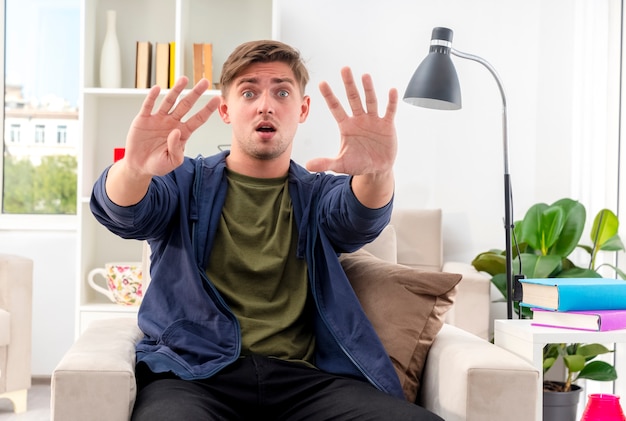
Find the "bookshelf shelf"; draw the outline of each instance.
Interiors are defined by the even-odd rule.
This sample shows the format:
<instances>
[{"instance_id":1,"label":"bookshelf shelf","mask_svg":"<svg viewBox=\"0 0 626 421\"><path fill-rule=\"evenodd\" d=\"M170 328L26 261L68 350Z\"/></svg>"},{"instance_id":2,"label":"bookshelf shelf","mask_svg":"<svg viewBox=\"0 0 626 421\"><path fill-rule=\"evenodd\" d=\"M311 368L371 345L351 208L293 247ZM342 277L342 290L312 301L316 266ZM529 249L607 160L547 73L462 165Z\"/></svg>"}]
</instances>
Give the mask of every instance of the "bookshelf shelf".
<instances>
[{"instance_id":1,"label":"bookshelf shelf","mask_svg":"<svg viewBox=\"0 0 626 421\"><path fill-rule=\"evenodd\" d=\"M149 89L134 89L136 41L150 41L154 47L157 43L176 42L174 60L175 78L185 75L191 80L186 89L192 88L193 74L193 43L213 43L213 84L219 80L222 63L233 48L243 42L255 39L279 39L274 17L277 0L233 0L226 2L222 0L81 0L81 110L80 114L81 140L78 153L78 218L76 323L75 336L79 335L92 320L107 317L134 316L137 309L127 309L108 303L106 298L89 287L86 277L89 271L111 261L140 261L142 256L142 243L138 241L124 240L110 233L95 220L89 208L89 200L93 184L101 172L113 162L113 148L124 147L128 127L140 108ZM107 10L117 10L117 35L120 46L122 65L122 87L117 89L104 89L99 86L99 58L105 32ZM214 116L195 133L187 144L186 156L213 155L230 142L230 129L218 117ZM198 102L195 109L203 105L212 96L221 95L219 90L208 90ZM155 82L154 61L152 65L151 86ZM170 89L162 89L159 97L163 98Z\"/></svg>"},{"instance_id":2,"label":"bookshelf shelf","mask_svg":"<svg viewBox=\"0 0 626 421\"><path fill-rule=\"evenodd\" d=\"M83 94L87 96L122 99L127 98L139 98L143 101L150 89L123 88L115 89L93 88L85 88ZM208 90L202 95L209 97L221 95L221 91L217 90ZM169 93L170 89L161 89L159 96L163 96ZM186 95L191 89L184 89L181 95Z\"/></svg>"},{"instance_id":3,"label":"bookshelf shelf","mask_svg":"<svg viewBox=\"0 0 626 421\"><path fill-rule=\"evenodd\" d=\"M105 97L109 97L121 99L131 97L139 97L143 98L148 93L149 89L123 88L114 89L98 88L85 88L83 91L84 95L88 96ZM161 91L164 93L165 89Z\"/></svg>"}]
</instances>

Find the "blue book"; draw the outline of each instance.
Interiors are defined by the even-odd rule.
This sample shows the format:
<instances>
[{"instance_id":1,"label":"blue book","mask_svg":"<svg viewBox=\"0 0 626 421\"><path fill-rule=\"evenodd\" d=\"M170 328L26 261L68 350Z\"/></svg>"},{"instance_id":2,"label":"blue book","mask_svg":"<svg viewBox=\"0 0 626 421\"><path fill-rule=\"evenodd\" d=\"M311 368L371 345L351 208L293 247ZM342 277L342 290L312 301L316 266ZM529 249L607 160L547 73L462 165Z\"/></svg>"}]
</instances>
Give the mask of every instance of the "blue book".
<instances>
[{"instance_id":1,"label":"blue book","mask_svg":"<svg viewBox=\"0 0 626 421\"><path fill-rule=\"evenodd\" d=\"M521 279L523 297L520 305L528 307L535 307L558 311L609 310L626 309L626 280L603 278L542 278L540 279Z\"/></svg>"}]
</instances>

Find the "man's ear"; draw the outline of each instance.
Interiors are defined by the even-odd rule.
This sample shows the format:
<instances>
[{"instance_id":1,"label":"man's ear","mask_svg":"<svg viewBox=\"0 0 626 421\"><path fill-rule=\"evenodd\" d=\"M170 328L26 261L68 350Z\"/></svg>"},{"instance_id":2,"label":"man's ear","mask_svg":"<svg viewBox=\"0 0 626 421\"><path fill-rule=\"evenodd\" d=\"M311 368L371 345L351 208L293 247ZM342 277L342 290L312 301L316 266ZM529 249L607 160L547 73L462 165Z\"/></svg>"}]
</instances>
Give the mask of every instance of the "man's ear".
<instances>
[{"instance_id":1,"label":"man's ear","mask_svg":"<svg viewBox=\"0 0 626 421\"><path fill-rule=\"evenodd\" d=\"M310 108L310 96L306 95L305 95L302 102L301 107L300 123L304 123L306 120L308 116Z\"/></svg>"},{"instance_id":2,"label":"man's ear","mask_svg":"<svg viewBox=\"0 0 626 421\"><path fill-rule=\"evenodd\" d=\"M220 104L218 107L218 111L222 119L226 124L230 124L230 118L228 114L228 106L226 103L224 98L222 96Z\"/></svg>"}]
</instances>

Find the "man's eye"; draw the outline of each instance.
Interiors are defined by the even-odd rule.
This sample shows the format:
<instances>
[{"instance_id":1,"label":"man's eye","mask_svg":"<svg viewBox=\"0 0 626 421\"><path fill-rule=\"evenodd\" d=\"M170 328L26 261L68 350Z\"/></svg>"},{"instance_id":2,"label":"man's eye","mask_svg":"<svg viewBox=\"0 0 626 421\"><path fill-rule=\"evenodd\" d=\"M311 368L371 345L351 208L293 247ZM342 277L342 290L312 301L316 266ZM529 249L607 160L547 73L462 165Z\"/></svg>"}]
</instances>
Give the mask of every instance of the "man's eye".
<instances>
[{"instance_id":1,"label":"man's eye","mask_svg":"<svg viewBox=\"0 0 626 421\"><path fill-rule=\"evenodd\" d=\"M246 92L242 92L244 93L242 94L244 98L252 98L254 96L253 92L249 91L244 91Z\"/></svg>"},{"instance_id":2,"label":"man's eye","mask_svg":"<svg viewBox=\"0 0 626 421\"><path fill-rule=\"evenodd\" d=\"M289 92L286 90L282 90L278 91L278 96L281 97L287 97L289 96Z\"/></svg>"}]
</instances>

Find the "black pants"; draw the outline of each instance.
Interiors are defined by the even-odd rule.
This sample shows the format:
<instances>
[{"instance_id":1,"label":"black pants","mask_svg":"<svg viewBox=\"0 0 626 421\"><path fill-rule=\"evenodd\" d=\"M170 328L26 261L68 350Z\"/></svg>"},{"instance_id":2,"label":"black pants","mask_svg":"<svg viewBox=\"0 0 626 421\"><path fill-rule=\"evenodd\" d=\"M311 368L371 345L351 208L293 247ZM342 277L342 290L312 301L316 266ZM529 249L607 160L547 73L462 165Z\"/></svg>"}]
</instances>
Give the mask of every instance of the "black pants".
<instances>
[{"instance_id":1,"label":"black pants","mask_svg":"<svg viewBox=\"0 0 626 421\"><path fill-rule=\"evenodd\" d=\"M294 421L307 420L321 421L326 420L403 420L417 420L441 421L441 418L418 406L379 391L364 381L333 375L299 364L258 356L253 356L240 359L210 379L191 381L182 380L170 374L154 374L144 365L140 363L137 368L138 393L132 417L133 421L179 420L187 421L208 420L290 420Z\"/></svg>"}]
</instances>

